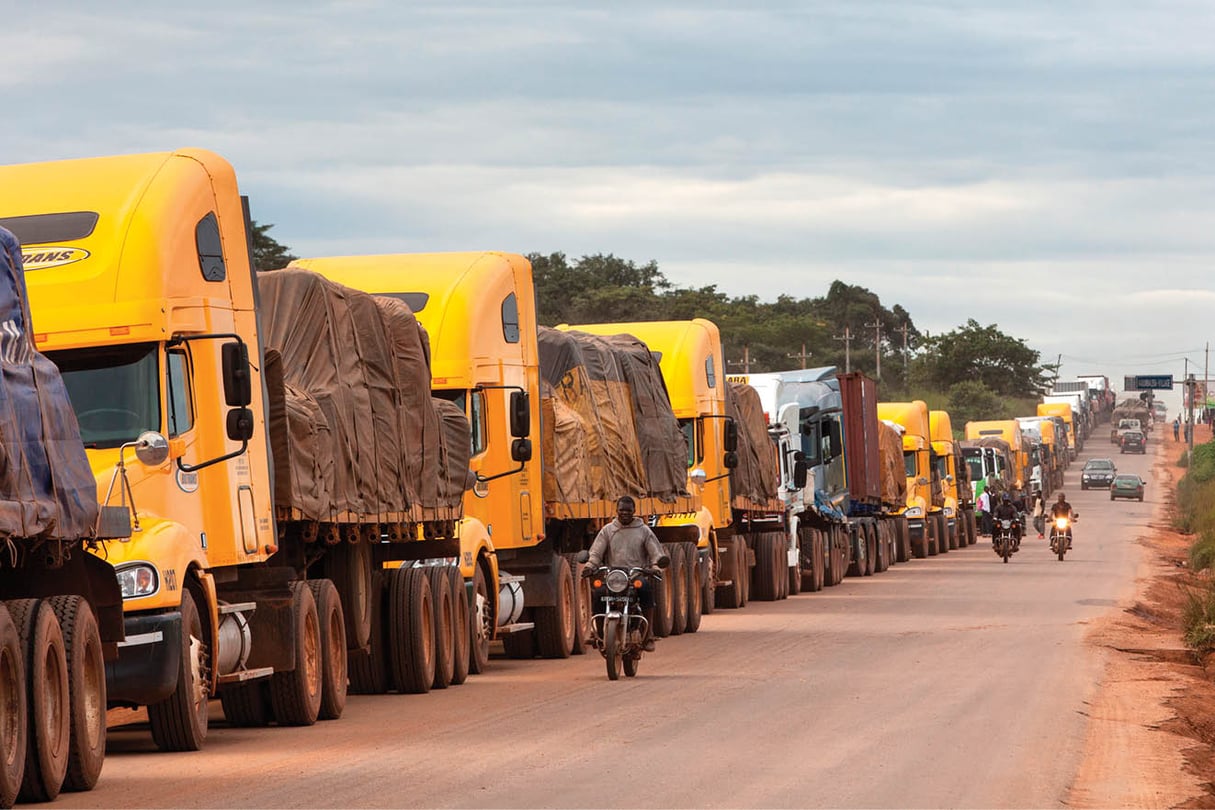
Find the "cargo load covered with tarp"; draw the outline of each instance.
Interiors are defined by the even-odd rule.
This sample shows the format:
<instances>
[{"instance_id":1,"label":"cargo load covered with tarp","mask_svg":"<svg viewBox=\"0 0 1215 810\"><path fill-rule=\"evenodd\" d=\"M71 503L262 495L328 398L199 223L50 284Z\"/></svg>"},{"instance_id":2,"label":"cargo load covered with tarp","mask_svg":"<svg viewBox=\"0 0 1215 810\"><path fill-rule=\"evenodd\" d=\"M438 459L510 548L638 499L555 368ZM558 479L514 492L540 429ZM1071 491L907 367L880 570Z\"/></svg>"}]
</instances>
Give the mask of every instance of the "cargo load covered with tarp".
<instances>
[{"instance_id":1,"label":"cargo load covered with tarp","mask_svg":"<svg viewBox=\"0 0 1215 810\"><path fill-rule=\"evenodd\" d=\"M903 428L889 421L879 420L879 444L881 491L882 504L894 509L899 509L907 505L907 484L902 442Z\"/></svg>"},{"instance_id":2,"label":"cargo load covered with tarp","mask_svg":"<svg viewBox=\"0 0 1215 810\"><path fill-rule=\"evenodd\" d=\"M90 467L67 391L56 366L34 348L30 314L18 240L8 231L0 227L0 266L4 276L0 289L0 366L0 537L74 541L93 536L98 516L97 484ZM61 552L52 556L61 561Z\"/></svg>"},{"instance_id":3,"label":"cargo load covered with tarp","mask_svg":"<svg viewBox=\"0 0 1215 810\"><path fill-rule=\"evenodd\" d=\"M767 431L767 422L758 393L750 385L729 382L725 391L726 415L734 419L738 429L738 465L730 471L732 506L737 509L766 509L778 511L784 508L778 500L779 470L776 446Z\"/></svg>"},{"instance_id":4,"label":"cargo load covered with tarp","mask_svg":"<svg viewBox=\"0 0 1215 810\"><path fill-rule=\"evenodd\" d=\"M675 418L657 360L645 344L629 335L602 336L542 327L537 330L542 388L542 410L544 469L543 492L546 503L570 503L614 500L624 494L670 502L687 495L686 486L688 449L685 436Z\"/></svg>"},{"instance_id":5,"label":"cargo load covered with tarp","mask_svg":"<svg viewBox=\"0 0 1215 810\"><path fill-rule=\"evenodd\" d=\"M409 309L402 301L368 295L304 270L289 269L259 274L271 442L275 480L275 506L292 518L332 522L412 522L459 518L471 447L468 422L453 404L431 398L426 336Z\"/></svg>"}]
</instances>

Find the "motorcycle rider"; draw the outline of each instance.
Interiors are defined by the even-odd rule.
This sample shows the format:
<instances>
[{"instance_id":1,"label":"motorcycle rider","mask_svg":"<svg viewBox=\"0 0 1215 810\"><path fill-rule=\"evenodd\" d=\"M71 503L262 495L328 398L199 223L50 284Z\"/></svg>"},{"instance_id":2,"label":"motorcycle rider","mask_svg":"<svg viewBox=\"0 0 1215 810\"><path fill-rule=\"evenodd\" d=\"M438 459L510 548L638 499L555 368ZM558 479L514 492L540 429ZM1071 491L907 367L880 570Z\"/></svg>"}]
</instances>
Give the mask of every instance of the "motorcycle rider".
<instances>
[{"instance_id":1,"label":"motorcycle rider","mask_svg":"<svg viewBox=\"0 0 1215 810\"><path fill-rule=\"evenodd\" d=\"M1065 492L1060 492L1057 500L1051 507L1051 513L1052 521L1056 518L1065 516L1068 520L1068 527L1066 531L1067 543L1067 547L1071 549L1072 539L1072 532L1071 525L1074 521L1075 517L1071 504L1066 499Z\"/></svg>"},{"instance_id":2,"label":"motorcycle rider","mask_svg":"<svg viewBox=\"0 0 1215 810\"><path fill-rule=\"evenodd\" d=\"M993 513L994 521L1008 520L1012 521L1012 551L1018 550L1021 537L1021 512L1012 499L1009 493L1005 492L1001 496L1000 502L996 507ZM993 548L997 547L998 524L993 527Z\"/></svg>"},{"instance_id":3,"label":"motorcycle rider","mask_svg":"<svg viewBox=\"0 0 1215 810\"><path fill-rule=\"evenodd\" d=\"M665 554L653 531L641 520L635 517L635 500L626 494L616 501L617 517L601 529L592 543L583 576L589 576L601 566L628 568L658 568L661 559ZM654 651L653 627L655 604L653 584L646 576L638 593L638 600L647 624L647 634L643 646L646 651ZM592 595L593 604L599 604L602 597L602 590Z\"/></svg>"}]
</instances>

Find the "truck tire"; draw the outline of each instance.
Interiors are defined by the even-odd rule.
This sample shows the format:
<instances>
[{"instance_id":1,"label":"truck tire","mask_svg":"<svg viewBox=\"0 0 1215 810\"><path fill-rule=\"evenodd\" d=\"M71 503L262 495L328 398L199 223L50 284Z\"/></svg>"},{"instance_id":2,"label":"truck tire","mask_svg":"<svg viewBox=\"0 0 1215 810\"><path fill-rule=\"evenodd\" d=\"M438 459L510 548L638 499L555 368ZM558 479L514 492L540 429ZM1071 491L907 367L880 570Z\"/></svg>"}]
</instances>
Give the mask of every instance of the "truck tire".
<instances>
[{"instance_id":1,"label":"truck tire","mask_svg":"<svg viewBox=\"0 0 1215 810\"><path fill-rule=\"evenodd\" d=\"M320 707L317 720L331 720L340 718L344 710L348 691L348 660L346 634L346 624L338 591L334 583L326 578L307 581L317 609L320 633L322 685Z\"/></svg>"},{"instance_id":2,"label":"truck tire","mask_svg":"<svg viewBox=\"0 0 1215 810\"><path fill-rule=\"evenodd\" d=\"M210 655L204 638L201 618L192 594L188 589L181 589L181 645L176 686L172 694L162 701L147 706L147 710L152 738L161 751L199 751L206 739L208 727L207 705Z\"/></svg>"},{"instance_id":3,"label":"truck tire","mask_svg":"<svg viewBox=\"0 0 1215 810\"><path fill-rule=\"evenodd\" d=\"M733 572L732 579L729 585L720 585L715 588L715 597L716 607L724 609L739 609L745 605L743 580L748 574L745 564L745 555L740 550L741 542L737 535L728 539L722 547L723 553L729 556Z\"/></svg>"},{"instance_id":4,"label":"truck tire","mask_svg":"<svg viewBox=\"0 0 1215 810\"><path fill-rule=\"evenodd\" d=\"M669 568L663 575L662 581L654 582L654 597L655 601L654 620L652 631L654 637L659 638L669 636L674 619L673 590L672 583L667 575L669 572Z\"/></svg>"},{"instance_id":5,"label":"truck tire","mask_svg":"<svg viewBox=\"0 0 1215 810\"><path fill-rule=\"evenodd\" d=\"M351 649L363 649L370 639L373 613L380 608L377 592L373 586L374 574L372 562L372 550L370 544L365 542L339 544L326 551L323 568L325 576L333 582L340 596L347 640Z\"/></svg>"},{"instance_id":6,"label":"truck tire","mask_svg":"<svg viewBox=\"0 0 1215 810\"><path fill-rule=\"evenodd\" d=\"M36 599L11 600L8 605L20 638L26 664L26 689L29 718L24 773L18 799L24 802L42 802L54 800L61 790L67 770L70 747L69 703L66 655L61 630L49 603Z\"/></svg>"},{"instance_id":7,"label":"truck tire","mask_svg":"<svg viewBox=\"0 0 1215 810\"><path fill-rule=\"evenodd\" d=\"M675 546L682 549L685 560L685 567L687 578L686 592L687 596L687 610L686 633L698 633L703 613L703 569L696 546L690 543L682 543Z\"/></svg>"},{"instance_id":8,"label":"truck tire","mask_svg":"<svg viewBox=\"0 0 1215 810\"><path fill-rule=\"evenodd\" d=\"M874 560L874 573L883 573L890 567L892 558L890 539L884 522L876 520L870 525L875 541L876 553Z\"/></svg>"},{"instance_id":9,"label":"truck tire","mask_svg":"<svg viewBox=\"0 0 1215 810\"><path fill-rule=\"evenodd\" d=\"M455 620L455 634L452 685L460 685L465 683L470 672L471 646L471 614L467 589L458 567L452 566L447 568L453 597L453 604Z\"/></svg>"},{"instance_id":10,"label":"truck tire","mask_svg":"<svg viewBox=\"0 0 1215 810\"><path fill-rule=\"evenodd\" d=\"M825 585L826 565L827 560L823 532L815 527L803 530L801 539L805 546L810 567L809 572L803 569L802 578L803 590L814 592L821 591Z\"/></svg>"},{"instance_id":11,"label":"truck tire","mask_svg":"<svg viewBox=\"0 0 1215 810\"><path fill-rule=\"evenodd\" d=\"M968 510L966 513L967 537L968 545L975 545L977 542L977 519L973 510Z\"/></svg>"},{"instance_id":12,"label":"truck tire","mask_svg":"<svg viewBox=\"0 0 1215 810\"><path fill-rule=\"evenodd\" d=\"M374 695L387 693L391 685L389 673L386 612L386 590L383 573L373 572L371 583L371 625L366 649L351 650L347 657L347 668L349 681L348 694ZM353 643L348 636L348 647Z\"/></svg>"},{"instance_id":13,"label":"truck tire","mask_svg":"<svg viewBox=\"0 0 1215 810\"><path fill-rule=\"evenodd\" d=\"M292 581L290 585L292 597L291 611L292 643L295 649L295 667L291 670L272 674L268 685L270 700L277 723L284 726L309 726L315 724L319 715L322 696L322 648L320 622L312 592L305 581Z\"/></svg>"},{"instance_id":14,"label":"truck tire","mask_svg":"<svg viewBox=\"0 0 1215 810\"><path fill-rule=\"evenodd\" d=\"M574 645L576 629L576 604L569 562L563 557L555 557L554 576L555 604L551 606L537 606L533 612L536 642L540 656L547 659L561 659L569 657Z\"/></svg>"},{"instance_id":15,"label":"truck tire","mask_svg":"<svg viewBox=\"0 0 1215 810\"><path fill-rule=\"evenodd\" d=\"M799 564L793 567L788 567L786 562L788 582L786 586L786 591L789 596L795 596L800 594L802 590L802 578L800 562L800 538L798 544L798 554Z\"/></svg>"},{"instance_id":16,"label":"truck tire","mask_svg":"<svg viewBox=\"0 0 1215 810\"><path fill-rule=\"evenodd\" d=\"M783 600L789 598L790 570L788 564L788 556L787 552L788 534L782 531L775 533L774 543L776 572L778 591L778 599Z\"/></svg>"},{"instance_id":17,"label":"truck tire","mask_svg":"<svg viewBox=\"0 0 1215 810\"><path fill-rule=\"evenodd\" d=\"M946 517L947 529L950 535L950 550L960 549L966 545L963 539L960 521L960 513L955 510L955 517L952 529L948 528L948 520Z\"/></svg>"},{"instance_id":18,"label":"truck tire","mask_svg":"<svg viewBox=\"0 0 1215 810\"><path fill-rule=\"evenodd\" d=\"M250 682L227 685L219 688L219 695L225 718L231 726L244 728L254 728L268 726L274 718L267 690L267 680L256 680Z\"/></svg>"},{"instance_id":19,"label":"truck tire","mask_svg":"<svg viewBox=\"0 0 1215 810\"><path fill-rule=\"evenodd\" d=\"M11 807L15 803L23 777L28 739L27 692L23 648L19 632L5 604L0 602L0 693L5 697L0 703L0 807Z\"/></svg>"},{"instance_id":20,"label":"truck tire","mask_svg":"<svg viewBox=\"0 0 1215 810\"><path fill-rule=\"evenodd\" d=\"M506 657L516 660L529 660L537 657L537 646L535 633L530 629L502 635L503 646Z\"/></svg>"},{"instance_id":21,"label":"truck tire","mask_svg":"<svg viewBox=\"0 0 1215 810\"><path fill-rule=\"evenodd\" d=\"M877 571L878 561L879 545L876 537L875 528L871 522L862 523L861 530L863 532L866 552L865 576L871 576Z\"/></svg>"},{"instance_id":22,"label":"truck tire","mask_svg":"<svg viewBox=\"0 0 1215 810\"><path fill-rule=\"evenodd\" d=\"M891 522L896 536L896 561L899 563L907 563L913 554L910 543L909 530L905 519L901 517L894 517Z\"/></svg>"},{"instance_id":23,"label":"truck tire","mask_svg":"<svg viewBox=\"0 0 1215 810\"><path fill-rule=\"evenodd\" d=\"M865 558L867 551L867 539L864 535L861 525L857 523L851 523L846 528L848 543L848 561L847 576L854 577L862 577L866 575L867 562Z\"/></svg>"},{"instance_id":24,"label":"truck tire","mask_svg":"<svg viewBox=\"0 0 1215 810\"><path fill-rule=\"evenodd\" d=\"M389 571L387 612L388 622L389 669L393 688L403 694L423 694L429 691L434 680L435 660L433 601L428 577L424 570L414 567L404 567Z\"/></svg>"},{"instance_id":25,"label":"truck tire","mask_svg":"<svg viewBox=\"0 0 1215 810\"><path fill-rule=\"evenodd\" d=\"M470 625L471 629L469 670L471 674L482 674L489 664L489 646L494 634L496 619L493 612L494 596L489 590L488 579L479 560L474 569L472 600L470 604Z\"/></svg>"},{"instance_id":26,"label":"truck tire","mask_svg":"<svg viewBox=\"0 0 1215 810\"><path fill-rule=\"evenodd\" d=\"M717 564L712 555L712 550L716 544L716 540L710 535L710 546L706 549L707 553L701 564L701 583L702 587L701 604L701 610L702 616L709 615L713 612L716 606L716 576ZM697 558L701 557L697 546L694 551Z\"/></svg>"},{"instance_id":27,"label":"truck tire","mask_svg":"<svg viewBox=\"0 0 1215 810\"><path fill-rule=\"evenodd\" d=\"M433 604L435 673L432 683L433 689L445 689L450 685L454 675L455 655L455 612L449 577L445 566L427 566L418 570L425 572L429 581Z\"/></svg>"},{"instance_id":28,"label":"truck tire","mask_svg":"<svg viewBox=\"0 0 1215 810\"><path fill-rule=\"evenodd\" d=\"M87 791L95 787L101 772L105 754L107 701L104 656L97 620L89 603L79 595L59 595L48 600L59 622L64 639L69 687L70 731L68 768L63 787L67 791Z\"/></svg>"},{"instance_id":29,"label":"truck tire","mask_svg":"<svg viewBox=\"0 0 1215 810\"><path fill-rule=\"evenodd\" d=\"M571 577L571 587L574 600L574 640L570 655L586 655L586 643L590 636L590 589L589 582L581 576L583 566L577 562L575 554L564 554L569 566Z\"/></svg>"},{"instance_id":30,"label":"truck tire","mask_svg":"<svg viewBox=\"0 0 1215 810\"><path fill-rule=\"evenodd\" d=\"M674 636L681 635L686 628L687 620L687 578L685 565L686 561L679 543L663 545L664 551L670 558L670 565L663 574L665 582L669 583L672 603L672 619L669 635Z\"/></svg>"},{"instance_id":31,"label":"truck tire","mask_svg":"<svg viewBox=\"0 0 1215 810\"><path fill-rule=\"evenodd\" d=\"M775 545L773 541L774 533L766 532L761 532L753 535L753 544L756 561L756 565L752 571L752 597L757 601L776 601L779 597L776 555Z\"/></svg>"}]
</instances>

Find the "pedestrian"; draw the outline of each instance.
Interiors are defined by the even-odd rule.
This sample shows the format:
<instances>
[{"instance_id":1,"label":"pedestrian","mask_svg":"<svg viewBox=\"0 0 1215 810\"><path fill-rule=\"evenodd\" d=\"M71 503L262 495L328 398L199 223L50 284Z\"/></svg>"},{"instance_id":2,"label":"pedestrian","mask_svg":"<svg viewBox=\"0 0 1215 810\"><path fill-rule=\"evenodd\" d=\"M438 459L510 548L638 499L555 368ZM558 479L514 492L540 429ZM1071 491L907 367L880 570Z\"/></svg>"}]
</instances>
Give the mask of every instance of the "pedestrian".
<instances>
[{"instance_id":1,"label":"pedestrian","mask_svg":"<svg viewBox=\"0 0 1215 810\"><path fill-rule=\"evenodd\" d=\"M980 531L983 535L991 535L991 517L990 519L991 505L989 491L985 488L979 495L976 502L976 507L979 513Z\"/></svg>"},{"instance_id":2,"label":"pedestrian","mask_svg":"<svg viewBox=\"0 0 1215 810\"><path fill-rule=\"evenodd\" d=\"M1038 539L1044 539L1045 517L1045 506L1042 492L1039 490L1033 494L1033 503L1032 512L1033 524L1038 534Z\"/></svg>"},{"instance_id":3,"label":"pedestrian","mask_svg":"<svg viewBox=\"0 0 1215 810\"><path fill-rule=\"evenodd\" d=\"M1180 426L1180 421L1179 417L1175 417L1173 424L1173 430L1174 440L1177 441L1179 440Z\"/></svg>"}]
</instances>

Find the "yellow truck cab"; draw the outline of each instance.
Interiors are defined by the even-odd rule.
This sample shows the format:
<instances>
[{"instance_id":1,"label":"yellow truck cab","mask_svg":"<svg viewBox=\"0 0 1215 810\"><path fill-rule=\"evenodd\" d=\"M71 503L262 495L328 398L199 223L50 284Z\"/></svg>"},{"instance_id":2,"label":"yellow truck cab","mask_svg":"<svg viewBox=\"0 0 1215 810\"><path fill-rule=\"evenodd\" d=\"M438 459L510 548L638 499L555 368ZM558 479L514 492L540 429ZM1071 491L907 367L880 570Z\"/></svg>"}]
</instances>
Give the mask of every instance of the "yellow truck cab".
<instances>
[{"instance_id":1,"label":"yellow truck cab","mask_svg":"<svg viewBox=\"0 0 1215 810\"><path fill-rule=\"evenodd\" d=\"M1014 420L996 420L968 422L965 427L965 439L970 440L992 437L1005 441L1011 449L1013 457L1013 481L1014 497L1024 493L1030 477L1030 461L1027 447L1022 435L1019 423Z\"/></svg>"},{"instance_id":2,"label":"yellow truck cab","mask_svg":"<svg viewBox=\"0 0 1215 810\"><path fill-rule=\"evenodd\" d=\"M1064 422L1067 439L1068 455L1068 461L1075 461L1077 453L1077 438L1071 405L1065 402L1038 403L1036 410L1038 416L1051 416L1061 418Z\"/></svg>"},{"instance_id":3,"label":"yellow truck cab","mask_svg":"<svg viewBox=\"0 0 1215 810\"><path fill-rule=\"evenodd\" d=\"M929 408L921 399L910 402L878 402L878 418L899 425L903 428L903 447L907 486L907 508L903 513L907 520L913 553L919 558L948 551L948 528L942 482L933 467L933 452Z\"/></svg>"},{"instance_id":4,"label":"yellow truck cab","mask_svg":"<svg viewBox=\"0 0 1215 810\"><path fill-rule=\"evenodd\" d=\"M967 544L967 533L958 492L958 455L949 414L941 410L932 410L929 415L934 469L936 476L942 481L944 493L944 504L943 509L947 526L947 545L951 550Z\"/></svg>"}]
</instances>

